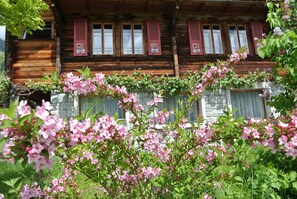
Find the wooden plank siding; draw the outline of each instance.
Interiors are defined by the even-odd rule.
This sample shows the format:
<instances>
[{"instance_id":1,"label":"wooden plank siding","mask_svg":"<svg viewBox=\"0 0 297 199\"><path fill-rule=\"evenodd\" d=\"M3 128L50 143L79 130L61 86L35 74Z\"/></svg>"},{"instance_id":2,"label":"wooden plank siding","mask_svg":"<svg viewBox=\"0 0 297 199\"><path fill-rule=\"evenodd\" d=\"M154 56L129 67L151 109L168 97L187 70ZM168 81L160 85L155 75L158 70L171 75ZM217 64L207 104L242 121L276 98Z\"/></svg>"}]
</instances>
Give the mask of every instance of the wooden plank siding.
<instances>
[{"instance_id":1,"label":"wooden plank siding","mask_svg":"<svg viewBox=\"0 0 297 199\"><path fill-rule=\"evenodd\" d=\"M87 57L73 57L73 39L74 25L73 27L74 20L73 16L64 17L64 24L63 24L61 49L63 53L62 56L62 73L74 71L75 70L87 66L94 72L101 72L105 74L121 73L128 74L132 74L136 69L145 72L145 73L174 75L173 59L171 41L171 34L170 25L168 17L160 15L153 18L160 20L160 26L162 50L162 56L149 56L147 50L147 37L146 20L152 17L147 15L129 16L133 19L124 19L115 22L113 16L107 16L102 19L96 20L97 16L88 16L89 26L89 51ZM109 23L113 24L114 32L114 55L92 55L92 38L91 31L92 33L91 24L94 23ZM122 23L138 23L142 24L143 29L144 55L123 55L121 46Z\"/></svg>"},{"instance_id":2,"label":"wooden plank siding","mask_svg":"<svg viewBox=\"0 0 297 199\"><path fill-rule=\"evenodd\" d=\"M241 76L257 70L264 71L273 67L273 63L261 60L253 51L253 39L250 25L251 21L262 22L264 32L269 32L269 27L265 23L266 11L264 7L264 1L257 0L235 1L217 1L167 0L161 1L127 0L120 1L116 0L101 0L99 4L97 0L46 0L51 9L43 13L43 17L46 22L52 22L53 36L51 40L39 40L33 41L15 40L15 59L12 65L12 82L22 84L30 79L34 81L41 81L42 75L49 74L55 70L62 73L73 72L78 69L88 66L93 73L100 72L108 75L114 73L131 74L136 70L157 75L166 74L172 76L185 76L188 72L199 71L204 64L220 59L225 60L231 52L230 41L227 28L228 24L245 24L248 37L248 44L250 48L250 54L247 60L238 63L233 69ZM189 19L199 20L203 24L220 24L224 53L219 55L204 54L200 55L191 55L190 51L188 23ZM124 55L122 51L122 27L123 23L133 23L142 24L144 55ZM113 24L113 55L92 55L92 24ZM88 21L88 56L74 56L74 17L85 17ZM162 55L149 56L148 51L147 19L158 19L160 27ZM61 42L57 45L56 41Z\"/></svg>"},{"instance_id":3,"label":"wooden plank siding","mask_svg":"<svg viewBox=\"0 0 297 199\"><path fill-rule=\"evenodd\" d=\"M15 44L15 48L16 52L15 57L15 61L12 66L12 77L13 83L23 84L29 81L38 82L42 81L42 77L45 75L49 75L56 70L55 65L56 47L55 49L56 44L54 40L42 41L34 41L18 40Z\"/></svg>"}]
</instances>

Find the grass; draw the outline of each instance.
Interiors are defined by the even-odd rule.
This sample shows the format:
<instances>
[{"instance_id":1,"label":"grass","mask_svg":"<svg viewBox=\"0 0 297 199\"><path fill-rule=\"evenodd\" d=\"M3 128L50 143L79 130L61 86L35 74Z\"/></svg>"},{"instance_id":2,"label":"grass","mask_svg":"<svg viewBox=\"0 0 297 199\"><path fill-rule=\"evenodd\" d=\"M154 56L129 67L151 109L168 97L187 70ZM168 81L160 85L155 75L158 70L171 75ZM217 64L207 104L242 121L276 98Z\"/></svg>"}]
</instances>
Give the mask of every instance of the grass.
<instances>
[{"instance_id":1,"label":"grass","mask_svg":"<svg viewBox=\"0 0 297 199\"><path fill-rule=\"evenodd\" d=\"M36 176L36 174L32 166L30 165L28 165L24 168L22 167L20 163L14 164L11 163L7 161L1 160L0 161L0 193L4 194L5 196L7 195L10 188L9 186L2 182L5 181L10 180L14 178L24 178L27 183L31 183L35 182L33 180Z\"/></svg>"},{"instance_id":2,"label":"grass","mask_svg":"<svg viewBox=\"0 0 297 199\"><path fill-rule=\"evenodd\" d=\"M62 171L62 164L56 159L54 165L52 169L43 171L42 174L37 174L34 169L32 165L27 165L23 168L20 162L15 164L0 159L0 193L4 194L5 198L16 198L9 194L10 187L2 182L5 181L10 180L14 178L20 178L24 179L24 184L31 184L37 181L39 185L46 185L50 184L52 178L56 177L60 175ZM78 182L78 186L81 191L79 198L84 199L89 199L96 198L95 195L96 193L99 198L102 198L102 190L99 190L98 185L86 179L85 175L78 175L76 182Z\"/></svg>"}]
</instances>

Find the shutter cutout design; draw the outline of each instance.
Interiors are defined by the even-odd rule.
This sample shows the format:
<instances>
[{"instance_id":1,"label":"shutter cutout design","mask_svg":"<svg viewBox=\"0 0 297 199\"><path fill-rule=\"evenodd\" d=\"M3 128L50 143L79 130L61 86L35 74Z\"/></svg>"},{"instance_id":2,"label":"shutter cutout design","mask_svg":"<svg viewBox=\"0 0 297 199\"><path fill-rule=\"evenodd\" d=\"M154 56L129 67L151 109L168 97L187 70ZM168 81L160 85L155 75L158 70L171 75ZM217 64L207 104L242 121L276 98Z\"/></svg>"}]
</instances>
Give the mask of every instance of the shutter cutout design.
<instances>
[{"instance_id":1,"label":"shutter cutout design","mask_svg":"<svg viewBox=\"0 0 297 199\"><path fill-rule=\"evenodd\" d=\"M159 20L148 20L147 22L147 26L148 44L148 55L162 55L161 48L160 30Z\"/></svg>"},{"instance_id":2,"label":"shutter cutout design","mask_svg":"<svg viewBox=\"0 0 297 199\"><path fill-rule=\"evenodd\" d=\"M202 34L201 22L198 20L189 20L188 23L189 39L190 49L191 55L203 55L204 53L203 41Z\"/></svg>"},{"instance_id":3,"label":"shutter cutout design","mask_svg":"<svg viewBox=\"0 0 297 199\"><path fill-rule=\"evenodd\" d=\"M76 18L74 21L74 56L87 56L88 54L88 42L87 37L88 39L87 29L88 31L87 24L87 18Z\"/></svg>"},{"instance_id":4,"label":"shutter cutout design","mask_svg":"<svg viewBox=\"0 0 297 199\"><path fill-rule=\"evenodd\" d=\"M251 22L252 36L253 36L254 50L255 54L259 54L257 52L258 45L256 44L258 44L258 40L262 38L263 29L262 28L262 23L260 22ZM256 38L258 39L255 39Z\"/></svg>"}]
</instances>

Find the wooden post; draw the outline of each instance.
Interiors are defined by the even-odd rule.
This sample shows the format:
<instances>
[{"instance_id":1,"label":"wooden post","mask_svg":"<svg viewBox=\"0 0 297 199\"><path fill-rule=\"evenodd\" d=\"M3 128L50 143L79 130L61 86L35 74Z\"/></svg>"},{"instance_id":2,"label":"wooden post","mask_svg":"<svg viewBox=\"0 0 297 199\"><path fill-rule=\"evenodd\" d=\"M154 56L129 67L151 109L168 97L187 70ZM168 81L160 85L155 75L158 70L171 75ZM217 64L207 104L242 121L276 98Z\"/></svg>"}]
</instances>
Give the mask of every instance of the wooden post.
<instances>
[{"instance_id":1,"label":"wooden post","mask_svg":"<svg viewBox=\"0 0 297 199\"><path fill-rule=\"evenodd\" d=\"M179 63L177 50L176 37L176 18L178 14L179 7L178 2L179 4L180 0L176 0L176 1L173 8L172 22L171 27L172 39L171 37L172 47L173 58L174 72L176 77L179 77Z\"/></svg>"},{"instance_id":2,"label":"wooden post","mask_svg":"<svg viewBox=\"0 0 297 199\"><path fill-rule=\"evenodd\" d=\"M56 37L56 71L58 75L61 73L61 59L60 54L61 50L60 41L60 37Z\"/></svg>"},{"instance_id":3,"label":"wooden post","mask_svg":"<svg viewBox=\"0 0 297 199\"><path fill-rule=\"evenodd\" d=\"M172 44L173 58L174 66L175 76L178 77L179 77L179 64L177 51L176 38L175 36L172 36Z\"/></svg>"}]
</instances>

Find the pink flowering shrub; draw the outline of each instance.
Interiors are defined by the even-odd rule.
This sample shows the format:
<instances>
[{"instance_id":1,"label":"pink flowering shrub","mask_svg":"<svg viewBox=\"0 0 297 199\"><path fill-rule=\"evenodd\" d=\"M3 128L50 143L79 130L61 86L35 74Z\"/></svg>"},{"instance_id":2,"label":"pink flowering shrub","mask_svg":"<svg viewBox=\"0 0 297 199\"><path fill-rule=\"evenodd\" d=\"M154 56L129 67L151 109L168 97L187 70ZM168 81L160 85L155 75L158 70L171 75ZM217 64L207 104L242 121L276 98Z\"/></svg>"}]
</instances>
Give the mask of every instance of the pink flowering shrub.
<instances>
[{"instance_id":1,"label":"pink flowering shrub","mask_svg":"<svg viewBox=\"0 0 297 199\"><path fill-rule=\"evenodd\" d=\"M54 177L48 185L42 189L36 186L24 186L20 194L23 198L46 196L50 198L67 197L70 189L74 198L79 183L75 182L77 175L83 175L97 185L107 197L150 198L154 197L167 198L211 198L226 188L228 182L234 183L236 172L224 172L223 168L229 165L239 165L246 170L251 167L252 161L236 159L241 147L266 147L274 153L284 154L288 158L297 157L297 115L293 114L289 117L244 122L242 118L236 118L228 111L217 122L211 123L204 122L202 118L198 117L197 122L188 129L186 116L191 108L191 104L198 100L207 87L216 83L227 74L232 63L246 57L246 53L242 53L231 55L230 60L213 65L202 74L202 78L193 89L186 103L177 111L161 111L151 114L158 104L163 102L162 96L155 94L153 100L147 103L148 110L144 110L143 105L134 93L129 93L125 87L114 86L105 84L103 74L77 76L70 74L65 75L63 83L64 91L81 95L90 95L109 96L119 100L119 107L131 113L130 123L129 127L123 124L114 117L107 115L94 116L80 115L64 120L50 113L52 108L49 102L44 102L34 110L29 107L26 101L13 102L8 110L2 108L0 117L1 121L2 135L6 141L2 153L4 157L13 161L20 159L28 163L32 163L37 172L51 167L53 163L51 157L58 156L65 166L63 175ZM168 118L174 114L176 120L168 123ZM228 194L232 198L236 195Z\"/></svg>"}]
</instances>

